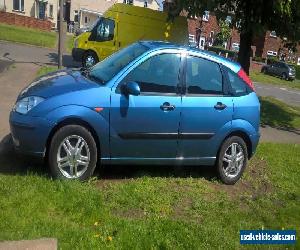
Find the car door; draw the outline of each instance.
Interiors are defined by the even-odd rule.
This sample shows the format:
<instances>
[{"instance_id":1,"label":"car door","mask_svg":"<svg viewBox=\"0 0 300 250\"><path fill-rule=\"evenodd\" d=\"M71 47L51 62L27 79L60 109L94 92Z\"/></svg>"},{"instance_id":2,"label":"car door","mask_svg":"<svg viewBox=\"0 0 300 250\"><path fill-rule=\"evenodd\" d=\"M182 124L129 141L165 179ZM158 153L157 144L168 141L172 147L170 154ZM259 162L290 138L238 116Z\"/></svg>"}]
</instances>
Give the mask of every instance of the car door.
<instances>
[{"instance_id":1,"label":"car door","mask_svg":"<svg viewBox=\"0 0 300 250\"><path fill-rule=\"evenodd\" d=\"M125 76L117 86L112 88L111 103L111 113L110 118L111 130L110 134L111 156L112 162L124 161L137 163L141 162L162 163L173 163L176 157L177 149L178 132L180 117L181 106L180 81L181 55L174 52L166 52L149 56L141 60L138 65ZM140 88L140 95L136 96L131 95L127 95L122 92L122 86L129 82L137 82Z\"/></svg>"},{"instance_id":2,"label":"car door","mask_svg":"<svg viewBox=\"0 0 300 250\"><path fill-rule=\"evenodd\" d=\"M226 81L223 80L223 76L221 68L218 63L196 56L188 56L186 59L185 81L186 91L182 98L182 112L179 133L179 153L178 157L184 159L185 163L213 164L221 142L226 132L230 131L233 113L233 99L227 92Z\"/></svg>"}]
</instances>

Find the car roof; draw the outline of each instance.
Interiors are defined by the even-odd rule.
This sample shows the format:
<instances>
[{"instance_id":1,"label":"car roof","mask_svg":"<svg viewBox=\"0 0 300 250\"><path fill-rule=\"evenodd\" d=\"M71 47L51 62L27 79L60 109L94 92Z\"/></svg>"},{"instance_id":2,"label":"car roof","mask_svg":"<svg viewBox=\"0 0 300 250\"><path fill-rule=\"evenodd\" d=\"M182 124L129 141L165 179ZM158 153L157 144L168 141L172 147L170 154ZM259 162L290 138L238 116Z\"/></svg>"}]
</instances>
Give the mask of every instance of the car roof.
<instances>
[{"instance_id":1,"label":"car roof","mask_svg":"<svg viewBox=\"0 0 300 250\"><path fill-rule=\"evenodd\" d=\"M236 73L241 69L241 65L236 62L230 60L224 57L218 55L212 52L191 47L187 46L180 45L168 42L162 41L140 41L140 43L147 47L151 50L170 49L177 49L182 51L183 50L188 52L193 55L208 59L223 65L229 68Z\"/></svg>"}]
</instances>

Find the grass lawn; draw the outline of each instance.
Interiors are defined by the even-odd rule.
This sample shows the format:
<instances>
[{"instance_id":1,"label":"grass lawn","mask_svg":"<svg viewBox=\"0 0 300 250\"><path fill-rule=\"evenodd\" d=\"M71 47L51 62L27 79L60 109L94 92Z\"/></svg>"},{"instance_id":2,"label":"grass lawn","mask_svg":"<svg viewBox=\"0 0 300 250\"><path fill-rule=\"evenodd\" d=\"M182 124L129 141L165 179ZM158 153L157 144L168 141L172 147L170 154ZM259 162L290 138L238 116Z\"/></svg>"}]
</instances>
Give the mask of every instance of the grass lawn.
<instances>
[{"instance_id":1,"label":"grass lawn","mask_svg":"<svg viewBox=\"0 0 300 250\"><path fill-rule=\"evenodd\" d=\"M286 129L300 129L300 108L298 107L293 107L286 104L274 98L270 97L260 97L261 105L261 124L264 125L268 125L272 127L274 127Z\"/></svg>"},{"instance_id":2,"label":"grass lawn","mask_svg":"<svg viewBox=\"0 0 300 250\"><path fill-rule=\"evenodd\" d=\"M266 84L271 84L280 86L285 87L300 89L300 80L298 79L293 80L295 81L289 81L283 80L277 77L264 74L260 72L255 71L251 71L253 72L250 72L250 77L252 81L261 83Z\"/></svg>"},{"instance_id":3,"label":"grass lawn","mask_svg":"<svg viewBox=\"0 0 300 250\"><path fill-rule=\"evenodd\" d=\"M17 42L45 47L54 48L56 44L57 40L57 36L55 32L40 31L40 30L23 27L16 26L0 23L0 40L4 40L8 41Z\"/></svg>"},{"instance_id":4,"label":"grass lawn","mask_svg":"<svg viewBox=\"0 0 300 250\"><path fill-rule=\"evenodd\" d=\"M58 70L58 67L54 66L43 66L40 68L39 69L37 73L37 77L41 76L54 71Z\"/></svg>"},{"instance_id":5,"label":"grass lawn","mask_svg":"<svg viewBox=\"0 0 300 250\"><path fill-rule=\"evenodd\" d=\"M59 181L54 181L32 168L24 175L8 175L0 174L0 240L9 240L32 239L44 237L57 237L61 249L101 249L105 248L120 249L195 249L210 248L239 249L239 229L293 229L300 230L300 145L263 143L259 146L257 154L251 161L242 180L234 186L227 186L203 177L203 171L194 168L178 174L169 168L142 168L133 174L127 175L106 176L106 179L92 180L86 183ZM300 247L299 240L296 247Z\"/></svg>"}]
</instances>

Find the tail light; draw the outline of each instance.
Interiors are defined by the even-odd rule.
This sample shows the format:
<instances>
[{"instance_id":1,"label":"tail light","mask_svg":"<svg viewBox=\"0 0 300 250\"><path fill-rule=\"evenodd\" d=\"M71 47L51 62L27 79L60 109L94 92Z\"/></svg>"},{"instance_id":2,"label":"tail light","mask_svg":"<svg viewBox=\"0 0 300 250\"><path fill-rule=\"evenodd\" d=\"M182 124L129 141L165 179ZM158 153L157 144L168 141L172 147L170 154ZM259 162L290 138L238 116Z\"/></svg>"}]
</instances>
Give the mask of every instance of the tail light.
<instances>
[{"instance_id":1,"label":"tail light","mask_svg":"<svg viewBox=\"0 0 300 250\"><path fill-rule=\"evenodd\" d=\"M237 73L240 78L254 91L255 90L254 87L253 83L249 77L243 69L242 68L237 72L239 73Z\"/></svg>"}]
</instances>

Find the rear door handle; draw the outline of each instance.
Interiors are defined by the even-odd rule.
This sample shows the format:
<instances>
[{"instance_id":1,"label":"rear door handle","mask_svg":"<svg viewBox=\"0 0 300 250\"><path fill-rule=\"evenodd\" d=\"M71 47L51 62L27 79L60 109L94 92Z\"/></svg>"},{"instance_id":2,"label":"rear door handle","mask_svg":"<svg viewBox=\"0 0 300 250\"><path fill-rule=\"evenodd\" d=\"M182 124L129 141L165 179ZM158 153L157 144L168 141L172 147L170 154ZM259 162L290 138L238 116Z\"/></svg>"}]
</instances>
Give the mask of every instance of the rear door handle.
<instances>
[{"instance_id":1,"label":"rear door handle","mask_svg":"<svg viewBox=\"0 0 300 250\"><path fill-rule=\"evenodd\" d=\"M173 111L175 109L175 105L172 105L168 102L164 102L166 103L163 103L160 107L161 110L166 111Z\"/></svg>"},{"instance_id":2,"label":"rear door handle","mask_svg":"<svg viewBox=\"0 0 300 250\"><path fill-rule=\"evenodd\" d=\"M213 107L217 110L224 110L227 106L221 102L217 102L217 104Z\"/></svg>"}]
</instances>

